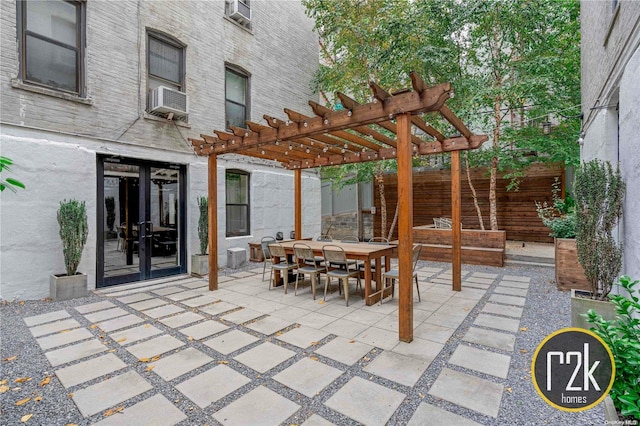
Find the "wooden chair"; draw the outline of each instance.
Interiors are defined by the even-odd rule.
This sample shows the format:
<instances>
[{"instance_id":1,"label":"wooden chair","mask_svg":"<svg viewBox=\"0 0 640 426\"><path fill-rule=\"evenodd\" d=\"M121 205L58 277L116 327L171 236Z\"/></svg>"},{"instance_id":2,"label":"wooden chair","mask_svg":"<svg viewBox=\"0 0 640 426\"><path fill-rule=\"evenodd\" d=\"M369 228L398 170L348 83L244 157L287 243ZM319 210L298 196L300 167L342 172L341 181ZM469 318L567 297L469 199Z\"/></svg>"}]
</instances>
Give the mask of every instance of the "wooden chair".
<instances>
[{"instance_id":1,"label":"wooden chair","mask_svg":"<svg viewBox=\"0 0 640 426\"><path fill-rule=\"evenodd\" d=\"M314 301L316 298L316 286L321 272L325 272L326 268L317 264L313 251L307 244L300 243L296 243L293 247L296 260L299 264L295 287L294 295L297 295L297 291L298 285L301 275L308 274L311 278L311 288Z\"/></svg>"},{"instance_id":2,"label":"wooden chair","mask_svg":"<svg viewBox=\"0 0 640 426\"><path fill-rule=\"evenodd\" d=\"M273 272L275 270L279 271L283 279L284 283L284 293L287 294L289 277L288 276L290 271L298 269L298 264L294 262L289 262L284 248L281 244L277 243L275 244L271 244L267 247L269 247L272 258L276 258L276 257L280 259L280 263L273 263L272 266L272 274L270 275L269 288L271 288L272 284L271 276L273 276L273 287L275 287L275 276Z\"/></svg>"},{"instance_id":3,"label":"wooden chair","mask_svg":"<svg viewBox=\"0 0 640 426\"><path fill-rule=\"evenodd\" d=\"M391 280L391 297L394 298L395 286L395 282L399 277L399 269L392 269L382 274L383 286L383 295L385 290L389 287L387 284L388 280ZM418 300L421 301L416 268L419 258L422 247L422 244L414 244L413 249L413 269L412 271L415 282L418 295ZM384 298L382 296L379 303L382 304Z\"/></svg>"},{"instance_id":4,"label":"wooden chair","mask_svg":"<svg viewBox=\"0 0 640 426\"><path fill-rule=\"evenodd\" d=\"M326 302L326 295L329 284L331 278L337 278L341 281L345 296L346 306L349 306L349 278L357 278L356 290L359 285L362 294L362 288L360 276L360 271L358 267L355 263L349 263L344 250L342 247L334 245L326 245L322 248L324 257L327 277L325 285L324 298ZM344 265L344 267L335 268L330 265L337 264Z\"/></svg>"},{"instance_id":5,"label":"wooden chair","mask_svg":"<svg viewBox=\"0 0 640 426\"><path fill-rule=\"evenodd\" d=\"M269 244L275 243L276 239L270 236L266 236L261 239L261 246L263 254L264 261L263 266L263 270L262 281L264 281L264 277L265 275L267 262L270 262L273 266L273 259L270 252L269 248ZM271 276L270 274L269 280L271 280Z\"/></svg>"}]
</instances>

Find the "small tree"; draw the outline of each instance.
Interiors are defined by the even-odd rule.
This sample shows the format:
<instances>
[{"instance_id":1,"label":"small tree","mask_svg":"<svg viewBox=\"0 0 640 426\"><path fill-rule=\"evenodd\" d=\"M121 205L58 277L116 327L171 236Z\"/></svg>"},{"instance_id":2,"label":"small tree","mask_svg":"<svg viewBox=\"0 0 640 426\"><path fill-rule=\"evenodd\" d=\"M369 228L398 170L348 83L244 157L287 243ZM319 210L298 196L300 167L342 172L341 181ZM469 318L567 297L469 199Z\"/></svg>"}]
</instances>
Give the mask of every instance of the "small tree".
<instances>
[{"instance_id":1,"label":"small tree","mask_svg":"<svg viewBox=\"0 0 640 426\"><path fill-rule=\"evenodd\" d=\"M198 225L198 235L200 243L200 255L207 255L208 239L208 197L198 197L197 201L199 206L200 215Z\"/></svg>"},{"instance_id":2,"label":"small tree","mask_svg":"<svg viewBox=\"0 0 640 426\"><path fill-rule=\"evenodd\" d=\"M625 187L618 166L614 172L610 163L594 159L581 165L576 174L574 187L577 219L576 240L578 259L584 270L585 275L590 285L593 299L604 300L610 291L621 269L623 248L614 240L613 231L622 214L622 204Z\"/></svg>"},{"instance_id":3,"label":"small tree","mask_svg":"<svg viewBox=\"0 0 640 426\"><path fill-rule=\"evenodd\" d=\"M86 242L88 233L88 224L85 203L73 199L68 201L66 200L60 203L60 207L57 213L57 219L60 227L59 234L63 244L63 253L67 276L76 275L81 258L84 246Z\"/></svg>"},{"instance_id":4,"label":"small tree","mask_svg":"<svg viewBox=\"0 0 640 426\"><path fill-rule=\"evenodd\" d=\"M108 229L109 231L113 231L114 227L115 219L115 198L110 196L105 198L105 205L107 212L106 220Z\"/></svg>"}]
</instances>

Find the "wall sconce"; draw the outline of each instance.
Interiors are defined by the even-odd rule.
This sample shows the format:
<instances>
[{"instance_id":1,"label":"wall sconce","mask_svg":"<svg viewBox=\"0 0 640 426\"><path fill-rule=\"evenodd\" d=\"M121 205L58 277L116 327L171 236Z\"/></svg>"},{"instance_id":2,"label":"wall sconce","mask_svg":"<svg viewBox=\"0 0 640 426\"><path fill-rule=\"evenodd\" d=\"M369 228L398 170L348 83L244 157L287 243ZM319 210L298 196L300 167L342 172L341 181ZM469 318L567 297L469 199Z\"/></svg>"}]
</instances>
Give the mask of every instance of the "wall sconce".
<instances>
[{"instance_id":1,"label":"wall sconce","mask_svg":"<svg viewBox=\"0 0 640 426\"><path fill-rule=\"evenodd\" d=\"M577 142L581 147L584 143L585 132L583 131L582 131L581 130L580 134L579 138L578 138Z\"/></svg>"},{"instance_id":2,"label":"wall sconce","mask_svg":"<svg viewBox=\"0 0 640 426\"><path fill-rule=\"evenodd\" d=\"M544 135L549 135L551 130L551 127L552 123L548 121L548 119L547 117L547 121L543 122L542 125L542 130Z\"/></svg>"}]
</instances>

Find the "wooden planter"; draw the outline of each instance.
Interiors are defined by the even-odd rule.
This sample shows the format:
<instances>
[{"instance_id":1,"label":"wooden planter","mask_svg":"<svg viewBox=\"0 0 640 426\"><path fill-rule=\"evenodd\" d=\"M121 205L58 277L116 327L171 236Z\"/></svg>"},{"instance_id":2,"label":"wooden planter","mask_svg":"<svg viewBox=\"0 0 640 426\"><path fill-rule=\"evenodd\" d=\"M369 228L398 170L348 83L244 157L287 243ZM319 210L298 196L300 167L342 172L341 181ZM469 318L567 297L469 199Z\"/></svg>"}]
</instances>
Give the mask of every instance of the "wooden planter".
<instances>
[{"instance_id":1,"label":"wooden planter","mask_svg":"<svg viewBox=\"0 0 640 426\"><path fill-rule=\"evenodd\" d=\"M79 273L78 274L71 276L64 274L50 275L50 298L54 301L61 301L88 296L87 283L87 275Z\"/></svg>"},{"instance_id":2,"label":"wooden planter","mask_svg":"<svg viewBox=\"0 0 640 426\"><path fill-rule=\"evenodd\" d=\"M578 260L576 243L575 239L561 238L555 238L555 277L558 290L565 291L576 289L590 291L590 286L584 274L584 270Z\"/></svg>"}]
</instances>

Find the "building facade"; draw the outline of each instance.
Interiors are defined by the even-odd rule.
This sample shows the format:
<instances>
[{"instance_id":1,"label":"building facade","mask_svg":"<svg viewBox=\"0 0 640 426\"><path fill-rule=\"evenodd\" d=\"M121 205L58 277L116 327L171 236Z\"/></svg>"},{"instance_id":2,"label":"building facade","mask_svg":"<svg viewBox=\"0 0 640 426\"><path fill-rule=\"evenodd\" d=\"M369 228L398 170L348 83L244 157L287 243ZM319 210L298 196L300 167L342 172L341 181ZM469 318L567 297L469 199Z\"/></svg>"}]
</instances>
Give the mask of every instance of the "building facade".
<instances>
[{"instance_id":1,"label":"building facade","mask_svg":"<svg viewBox=\"0 0 640 426\"><path fill-rule=\"evenodd\" d=\"M89 289L122 283L190 272L189 257L200 252L197 230L199 215L198 198L207 195L207 161L194 155L187 138L232 126L244 126L245 119L261 123L263 114L273 114L285 107L307 112L309 99L316 99L309 85L318 66L318 41L302 5L296 1L156 1L128 0L115 2L54 0L45 2L1 1L0 87L1 91L0 154L15 162L10 173L3 171L3 180L10 176L26 184L26 189L0 193L0 300L48 298L50 274L65 273L56 213L62 200L76 199L86 203L90 231L78 271L88 274ZM226 248L248 248L248 242L259 241L262 236L293 231L294 211L293 174L271 162L240 156L223 156L218 158L218 224L219 266L226 265ZM310 237L321 233L321 184L316 172L303 173L303 234Z\"/></svg>"},{"instance_id":2,"label":"building facade","mask_svg":"<svg viewBox=\"0 0 640 426\"><path fill-rule=\"evenodd\" d=\"M584 115L581 154L581 160L586 161L596 158L620 165L621 172L626 185L622 222L618 229L618 238L624 246L623 273L635 278L640 278L640 186L640 86L640 2L629 0L610 0L606 1L581 1L581 81L582 103Z\"/></svg>"}]
</instances>

